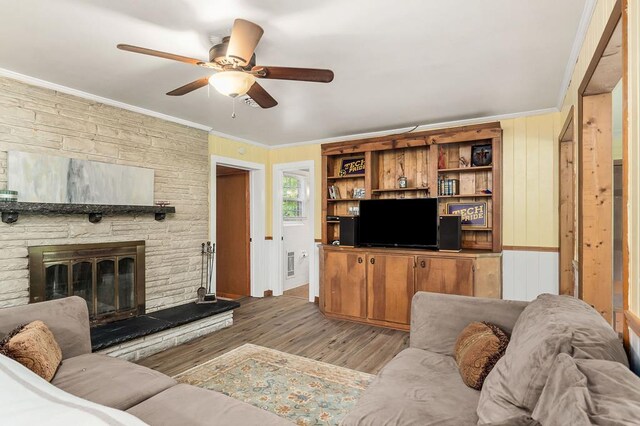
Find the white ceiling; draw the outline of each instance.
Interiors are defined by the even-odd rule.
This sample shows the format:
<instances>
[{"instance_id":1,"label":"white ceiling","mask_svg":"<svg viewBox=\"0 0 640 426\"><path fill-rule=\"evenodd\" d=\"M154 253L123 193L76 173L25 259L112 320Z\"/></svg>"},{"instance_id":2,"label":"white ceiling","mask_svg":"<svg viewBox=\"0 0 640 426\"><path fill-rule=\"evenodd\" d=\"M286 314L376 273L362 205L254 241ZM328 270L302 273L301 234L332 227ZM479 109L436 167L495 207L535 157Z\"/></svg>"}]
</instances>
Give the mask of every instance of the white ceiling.
<instances>
[{"instance_id":1,"label":"white ceiling","mask_svg":"<svg viewBox=\"0 0 640 426\"><path fill-rule=\"evenodd\" d=\"M211 127L217 132L274 146L428 124L556 108L564 85L584 9L589 0L347 0L136 0L0 0L0 68ZM236 16L261 24L266 32L256 50L258 64L267 65L330 68L336 73L333 83L325 84L270 80L260 82L280 104L267 111L237 104L237 118L231 120L232 100L205 88L179 98L166 96L166 92L208 74L206 70L194 66L116 50L116 43L127 43L207 60L210 34L227 35Z\"/></svg>"}]
</instances>

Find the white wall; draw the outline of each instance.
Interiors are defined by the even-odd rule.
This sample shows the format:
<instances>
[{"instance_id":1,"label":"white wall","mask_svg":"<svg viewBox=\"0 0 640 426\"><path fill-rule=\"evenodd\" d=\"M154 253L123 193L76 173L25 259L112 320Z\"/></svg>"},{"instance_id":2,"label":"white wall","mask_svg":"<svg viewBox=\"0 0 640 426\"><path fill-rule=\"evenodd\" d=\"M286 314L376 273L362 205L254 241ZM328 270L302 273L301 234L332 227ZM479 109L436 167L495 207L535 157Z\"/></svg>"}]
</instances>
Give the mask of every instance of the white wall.
<instances>
[{"instance_id":1,"label":"white wall","mask_svg":"<svg viewBox=\"0 0 640 426\"><path fill-rule=\"evenodd\" d=\"M309 242L313 237L313 225L309 220L307 214L307 219L299 221L283 221L283 247L284 251L283 258L284 263L283 286L284 291L309 283L309 256L314 254L309 252ZM287 253L292 251L294 252L295 275L291 277L287 277L287 260L288 258ZM294 173L300 175L304 178L305 186L303 190L307 195L307 211L308 209L308 196L309 190L308 185L309 173L301 170Z\"/></svg>"},{"instance_id":2,"label":"white wall","mask_svg":"<svg viewBox=\"0 0 640 426\"><path fill-rule=\"evenodd\" d=\"M309 240L313 231L311 225L307 219L296 223L285 223L283 231L284 241L284 259L285 263L283 288L287 290L309 283L309 256L313 254L309 252ZM292 278L287 276L287 252L294 251L295 267L295 274Z\"/></svg>"},{"instance_id":3,"label":"white wall","mask_svg":"<svg viewBox=\"0 0 640 426\"><path fill-rule=\"evenodd\" d=\"M540 294L545 293L558 294L559 290L559 256L558 252L535 251L513 250L503 250L503 299L530 301L534 299Z\"/></svg>"}]
</instances>

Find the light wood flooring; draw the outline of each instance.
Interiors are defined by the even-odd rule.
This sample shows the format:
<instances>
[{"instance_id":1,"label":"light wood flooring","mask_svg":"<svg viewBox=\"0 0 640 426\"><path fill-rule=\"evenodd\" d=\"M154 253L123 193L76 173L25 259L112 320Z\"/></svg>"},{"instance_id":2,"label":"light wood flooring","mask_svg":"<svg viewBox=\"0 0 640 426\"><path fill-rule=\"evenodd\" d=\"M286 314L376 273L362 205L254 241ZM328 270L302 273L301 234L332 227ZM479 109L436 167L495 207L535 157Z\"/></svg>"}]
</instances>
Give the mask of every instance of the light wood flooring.
<instances>
[{"instance_id":1,"label":"light wood flooring","mask_svg":"<svg viewBox=\"0 0 640 426\"><path fill-rule=\"evenodd\" d=\"M387 329L351 322L327 319L320 312L317 305L295 297L280 296L263 298L245 298L240 300L241 307L234 311L234 324L230 327L151 356L138 362L140 364L172 376L236 348L246 343L250 343L356 370L375 374L398 353L409 345L409 332Z\"/></svg>"},{"instance_id":2,"label":"light wood flooring","mask_svg":"<svg viewBox=\"0 0 640 426\"><path fill-rule=\"evenodd\" d=\"M301 298L307 300L309 299L309 284L305 284L297 287L292 288L283 292L283 296L296 297Z\"/></svg>"}]
</instances>

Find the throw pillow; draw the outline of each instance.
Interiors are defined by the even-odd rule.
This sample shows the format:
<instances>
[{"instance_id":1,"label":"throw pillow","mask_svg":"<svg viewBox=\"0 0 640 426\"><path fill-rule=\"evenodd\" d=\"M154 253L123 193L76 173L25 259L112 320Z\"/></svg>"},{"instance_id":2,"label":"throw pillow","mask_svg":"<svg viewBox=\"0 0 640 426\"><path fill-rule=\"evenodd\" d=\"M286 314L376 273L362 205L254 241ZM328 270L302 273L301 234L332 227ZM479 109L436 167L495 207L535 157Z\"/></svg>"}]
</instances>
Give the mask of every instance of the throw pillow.
<instances>
[{"instance_id":1,"label":"throw pillow","mask_svg":"<svg viewBox=\"0 0 640 426\"><path fill-rule=\"evenodd\" d=\"M628 365L625 353L616 333L597 311L582 301L571 297L545 294L540 296L526 307L516 322L511 337L511 341L504 355L487 377L481 392L477 413L481 422L487 423L503 421L511 417L522 415L531 414L537 403L547 380L549 372L558 354L563 353L569 354L576 358L593 359L602 359L619 362L624 366Z\"/></svg>"},{"instance_id":2,"label":"throw pillow","mask_svg":"<svg viewBox=\"0 0 640 426\"><path fill-rule=\"evenodd\" d=\"M46 325L41 321L34 321L26 325L19 326L11 332L0 341L0 353L19 362L44 379L50 382L53 378L62 360L62 352L52 333Z\"/></svg>"},{"instance_id":3,"label":"throw pillow","mask_svg":"<svg viewBox=\"0 0 640 426\"><path fill-rule=\"evenodd\" d=\"M559 354L556 358L542 393L532 415L536 419L545 425L554 426L573 424L587 424L610 425L637 424L640 414L640 379L621 363L604 360L596 360L576 359L567 354Z\"/></svg>"},{"instance_id":4,"label":"throw pillow","mask_svg":"<svg viewBox=\"0 0 640 426\"><path fill-rule=\"evenodd\" d=\"M457 339L454 352L456 361L462 378L465 384L470 387L477 390L481 389L485 379L499 359L503 356L509 342L508 336L497 326L486 322L471 322L459 335Z\"/></svg>"}]
</instances>

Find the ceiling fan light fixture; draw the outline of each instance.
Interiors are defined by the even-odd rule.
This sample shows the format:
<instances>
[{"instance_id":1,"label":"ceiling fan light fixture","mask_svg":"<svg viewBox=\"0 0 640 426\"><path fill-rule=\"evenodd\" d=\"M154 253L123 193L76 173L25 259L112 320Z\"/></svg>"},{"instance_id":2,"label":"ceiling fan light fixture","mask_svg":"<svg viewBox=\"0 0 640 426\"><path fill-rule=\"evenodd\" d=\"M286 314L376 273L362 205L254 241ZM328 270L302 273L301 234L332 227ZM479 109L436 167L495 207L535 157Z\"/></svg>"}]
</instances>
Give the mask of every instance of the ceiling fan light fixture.
<instances>
[{"instance_id":1,"label":"ceiling fan light fixture","mask_svg":"<svg viewBox=\"0 0 640 426\"><path fill-rule=\"evenodd\" d=\"M254 83L255 83L256 79L254 75L240 71L223 71L212 75L209 79L209 84L215 88L220 94L234 98L246 94Z\"/></svg>"}]
</instances>

